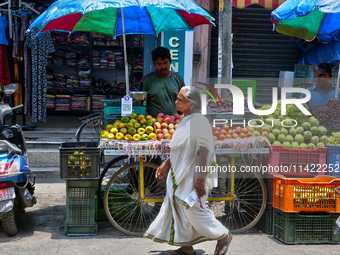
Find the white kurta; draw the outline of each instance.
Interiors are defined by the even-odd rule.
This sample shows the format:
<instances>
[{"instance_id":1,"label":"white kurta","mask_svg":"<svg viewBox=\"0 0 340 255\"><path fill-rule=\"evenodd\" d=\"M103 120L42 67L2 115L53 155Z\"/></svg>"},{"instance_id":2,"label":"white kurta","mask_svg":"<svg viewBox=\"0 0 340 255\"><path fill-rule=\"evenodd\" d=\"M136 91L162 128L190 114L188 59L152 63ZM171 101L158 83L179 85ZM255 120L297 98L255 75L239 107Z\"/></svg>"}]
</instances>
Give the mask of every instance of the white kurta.
<instances>
[{"instance_id":1,"label":"white kurta","mask_svg":"<svg viewBox=\"0 0 340 255\"><path fill-rule=\"evenodd\" d=\"M189 207L184 200L194 189L194 184L197 178L196 166L198 166L198 158L197 153L200 147L205 147L208 149L207 162L207 166L214 165L216 162L212 131L209 122L205 117L198 113L194 113L184 118L179 125L170 143L170 151L171 170L168 175L167 182L167 193L159 213L146 232L144 236L158 242L166 242L172 245L187 246L210 240L219 240L228 234L228 230L215 218L212 211L205 207L206 195L196 202L193 207ZM217 186L217 172L206 173L205 186L207 195L212 188Z\"/></svg>"}]
</instances>

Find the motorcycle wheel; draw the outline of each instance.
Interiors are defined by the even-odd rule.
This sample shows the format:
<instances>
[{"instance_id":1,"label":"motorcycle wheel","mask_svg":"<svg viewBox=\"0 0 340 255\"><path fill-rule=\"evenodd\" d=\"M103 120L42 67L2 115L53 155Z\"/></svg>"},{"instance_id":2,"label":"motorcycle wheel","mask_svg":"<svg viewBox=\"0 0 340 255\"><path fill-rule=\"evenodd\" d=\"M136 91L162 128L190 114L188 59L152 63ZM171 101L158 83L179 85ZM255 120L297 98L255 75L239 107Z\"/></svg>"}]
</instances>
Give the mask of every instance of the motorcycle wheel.
<instances>
[{"instance_id":1,"label":"motorcycle wheel","mask_svg":"<svg viewBox=\"0 0 340 255\"><path fill-rule=\"evenodd\" d=\"M15 236L17 233L17 228L15 220L14 212L15 211L11 210L8 212L3 214L2 219L2 226L4 229L6 235L10 237Z\"/></svg>"}]
</instances>

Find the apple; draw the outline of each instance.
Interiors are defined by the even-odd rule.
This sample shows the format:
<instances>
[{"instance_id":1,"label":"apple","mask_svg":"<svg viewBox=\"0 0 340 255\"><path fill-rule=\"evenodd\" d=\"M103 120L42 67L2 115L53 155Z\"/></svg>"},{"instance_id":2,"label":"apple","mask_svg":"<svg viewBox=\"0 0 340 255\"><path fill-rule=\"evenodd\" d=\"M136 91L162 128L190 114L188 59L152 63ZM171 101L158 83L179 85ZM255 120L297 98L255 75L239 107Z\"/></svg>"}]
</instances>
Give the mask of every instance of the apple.
<instances>
[{"instance_id":1,"label":"apple","mask_svg":"<svg viewBox=\"0 0 340 255\"><path fill-rule=\"evenodd\" d=\"M239 137L237 133L235 133L232 135L233 139L235 139Z\"/></svg>"},{"instance_id":2,"label":"apple","mask_svg":"<svg viewBox=\"0 0 340 255\"><path fill-rule=\"evenodd\" d=\"M156 122L160 122L158 123L162 124L164 120L162 117L157 117L156 120Z\"/></svg>"},{"instance_id":3,"label":"apple","mask_svg":"<svg viewBox=\"0 0 340 255\"><path fill-rule=\"evenodd\" d=\"M164 129L162 130L164 135L168 133L169 133L168 129Z\"/></svg>"},{"instance_id":4,"label":"apple","mask_svg":"<svg viewBox=\"0 0 340 255\"><path fill-rule=\"evenodd\" d=\"M246 134L245 133L241 133L240 132L239 137L243 139L244 138L246 138Z\"/></svg>"},{"instance_id":5,"label":"apple","mask_svg":"<svg viewBox=\"0 0 340 255\"><path fill-rule=\"evenodd\" d=\"M171 116L168 115L164 115L164 119Z\"/></svg>"},{"instance_id":6,"label":"apple","mask_svg":"<svg viewBox=\"0 0 340 255\"><path fill-rule=\"evenodd\" d=\"M232 135L228 134L226 135L226 139L232 139L233 138Z\"/></svg>"},{"instance_id":7,"label":"apple","mask_svg":"<svg viewBox=\"0 0 340 255\"><path fill-rule=\"evenodd\" d=\"M260 137L260 132L256 131L253 132L254 137Z\"/></svg>"},{"instance_id":8,"label":"apple","mask_svg":"<svg viewBox=\"0 0 340 255\"><path fill-rule=\"evenodd\" d=\"M175 131L176 130L179 124L175 124L174 127Z\"/></svg>"},{"instance_id":9,"label":"apple","mask_svg":"<svg viewBox=\"0 0 340 255\"><path fill-rule=\"evenodd\" d=\"M174 129L174 124L170 123L168 126L168 129Z\"/></svg>"},{"instance_id":10,"label":"apple","mask_svg":"<svg viewBox=\"0 0 340 255\"><path fill-rule=\"evenodd\" d=\"M222 129L226 130L224 131L229 131L230 128L229 125L225 124L226 125L223 125Z\"/></svg>"},{"instance_id":11,"label":"apple","mask_svg":"<svg viewBox=\"0 0 340 255\"><path fill-rule=\"evenodd\" d=\"M228 134L233 135L234 134L234 130L232 129L231 128L228 132Z\"/></svg>"},{"instance_id":12,"label":"apple","mask_svg":"<svg viewBox=\"0 0 340 255\"><path fill-rule=\"evenodd\" d=\"M155 124L155 129L160 129L161 127L161 123L157 122L155 122L154 126Z\"/></svg>"},{"instance_id":13,"label":"apple","mask_svg":"<svg viewBox=\"0 0 340 255\"><path fill-rule=\"evenodd\" d=\"M217 127L218 131L221 131L221 127Z\"/></svg>"},{"instance_id":14,"label":"apple","mask_svg":"<svg viewBox=\"0 0 340 255\"><path fill-rule=\"evenodd\" d=\"M162 133L158 133L157 136L158 140L160 140L164 139L164 134Z\"/></svg>"},{"instance_id":15,"label":"apple","mask_svg":"<svg viewBox=\"0 0 340 255\"><path fill-rule=\"evenodd\" d=\"M177 113L175 113L172 115L176 118L179 116L181 116Z\"/></svg>"},{"instance_id":16,"label":"apple","mask_svg":"<svg viewBox=\"0 0 340 255\"><path fill-rule=\"evenodd\" d=\"M176 117L176 119L181 119L181 115L178 114L174 117Z\"/></svg>"},{"instance_id":17,"label":"apple","mask_svg":"<svg viewBox=\"0 0 340 255\"><path fill-rule=\"evenodd\" d=\"M156 134L162 133L163 135L163 130L161 129L157 129L155 130Z\"/></svg>"},{"instance_id":18,"label":"apple","mask_svg":"<svg viewBox=\"0 0 340 255\"><path fill-rule=\"evenodd\" d=\"M170 129L169 132L169 134L173 135L175 131L175 129Z\"/></svg>"},{"instance_id":19,"label":"apple","mask_svg":"<svg viewBox=\"0 0 340 255\"><path fill-rule=\"evenodd\" d=\"M220 131L220 134L225 136L229 133L227 131L223 129L223 130Z\"/></svg>"},{"instance_id":20,"label":"apple","mask_svg":"<svg viewBox=\"0 0 340 255\"><path fill-rule=\"evenodd\" d=\"M215 131L213 134L214 136L219 137L220 133L219 131Z\"/></svg>"},{"instance_id":21,"label":"apple","mask_svg":"<svg viewBox=\"0 0 340 255\"><path fill-rule=\"evenodd\" d=\"M253 136L253 133L250 132L246 134L247 139L248 138Z\"/></svg>"},{"instance_id":22,"label":"apple","mask_svg":"<svg viewBox=\"0 0 340 255\"><path fill-rule=\"evenodd\" d=\"M247 134L248 132L248 128L245 127L241 129L242 133Z\"/></svg>"},{"instance_id":23,"label":"apple","mask_svg":"<svg viewBox=\"0 0 340 255\"><path fill-rule=\"evenodd\" d=\"M176 119L175 122L175 124L179 124L180 123L180 119Z\"/></svg>"},{"instance_id":24,"label":"apple","mask_svg":"<svg viewBox=\"0 0 340 255\"><path fill-rule=\"evenodd\" d=\"M164 122L168 124L170 124L171 119L169 118L171 117L166 117L165 119L164 117Z\"/></svg>"},{"instance_id":25,"label":"apple","mask_svg":"<svg viewBox=\"0 0 340 255\"><path fill-rule=\"evenodd\" d=\"M175 124L175 121L174 120L170 120L170 124Z\"/></svg>"},{"instance_id":26,"label":"apple","mask_svg":"<svg viewBox=\"0 0 340 255\"><path fill-rule=\"evenodd\" d=\"M170 119L174 121L176 118L174 116L170 116Z\"/></svg>"},{"instance_id":27,"label":"apple","mask_svg":"<svg viewBox=\"0 0 340 255\"><path fill-rule=\"evenodd\" d=\"M167 140L171 140L172 137L171 134L168 133L164 135L164 138Z\"/></svg>"},{"instance_id":28,"label":"apple","mask_svg":"<svg viewBox=\"0 0 340 255\"><path fill-rule=\"evenodd\" d=\"M236 127L235 129L235 133L239 135L239 133L240 135L242 131L240 127Z\"/></svg>"},{"instance_id":29,"label":"apple","mask_svg":"<svg viewBox=\"0 0 340 255\"><path fill-rule=\"evenodd\" d=\"M157 117L164 118L164 114L163 113L159 113L157 116Z\"/></svg>"},{"instance_id":30,"label":"apple","mask_svg":"<svg viewBox=\"0 0 340 255\"><path fill-rule=\"evenodd\" d=\"M222 141L226 139L226 136L222 135L219 135L218 139Z\"/></svg>"},{"instance_id":31,"label":"apple","mask_svg":"<svg viewBox=\"0 0 340 255\"><path fill-rule=\"evenodd\" d=\"M212 127L212 132L218 131L217 127Z\"/></svg>"},{"instance_id":32,"label":"apple","mask_svg":"<svg viewBox=\"0 0 340 255\"><path fill-rule=\"evenodd\" d=\"M162 123L161 126L162 129L167 129L168 128L168 124L166 123Z\"/></svg>"}]
</instances>

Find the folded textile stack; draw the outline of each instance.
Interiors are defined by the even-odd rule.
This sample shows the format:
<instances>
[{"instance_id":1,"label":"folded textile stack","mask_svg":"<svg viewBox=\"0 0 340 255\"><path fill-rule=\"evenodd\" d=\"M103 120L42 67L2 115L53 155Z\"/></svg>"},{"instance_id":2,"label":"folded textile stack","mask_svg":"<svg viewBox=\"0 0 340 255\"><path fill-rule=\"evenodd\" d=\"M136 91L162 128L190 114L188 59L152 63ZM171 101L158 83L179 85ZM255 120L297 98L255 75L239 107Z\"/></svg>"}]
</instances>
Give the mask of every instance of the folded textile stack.
<instances>
[{"instance_id":1,"label":"folded textile stack","mask_svg":"<svg viewBox=\"0 0 340 255\"><path fill-rule=\"evenodd\" d=\"M51 71L47 70L46 73L47 84L47 88L53 88L53 76L54 78L53 74L53 71Z\"/></svg>"},{"instance_id":2,"label":"folded textile stack","mask_svg":"<svg viewBox=\"0 0 340 255\"><path fill-rule=\"evenodd\" d=\"M92 98L92 110L95 111L101 111L103 107L103 101L102 103L101 99L105 99L108 97L105 95L93 95Z\"/></svg>"},{"instance_id":3,"label":"folded textile stack","mask_svg":"<svg viewBox=\"0 0 340 255\"><path fill-rule=\"evenodd\" d=\"M56 101L55 97L56 97L55 95L47 94L46 97L46 108L49 109L54 110L55 106L55 101Z\"/></svg>"},{"instance_id":4,"label":"folded textile stack","mask_svg":"<svg viewBox=\"0 0 340 255\"><path fill-rule=\"evenodd\" d=\"M66 88L67 78L64 74L58 73L54 73L53 78L53 87L56 88Z\"/></svg>"},{"instance_id":5,"label":"folded textile stack","mask_svg":"<svg viewBox=\"0 0 340 255\"><path fill-rule=\"evenodd\" d=\"M82 45L86 44L90 44L89 37L89 32L74 32L71 34L67 32L53 31L52 34L52 39L54 43L63 44L82 44Z\"/></svg>"},{"instance_id":6,"label":"folded textile stack","mask_svg":"<svg viewBox=\"0 0 340 255\"><path fill-rule=\"evenodd\" d=\"M80 89L89 89L91 85L91 70L86 70L88 71L79 71L78 74L80 86Z\"/></svg>"},{"instance_id":7,"label":"folded textile stack","mask_svg":"<svg viewBox=\"0 0 340 255\"><path fill-rule=\"evenodd\" d=\"M71 105L71 95L56 95L55 110L58 111L70 111Z\"/></svg>"},{"instance_id":8,"label":"folded textile stack","mask_svg":"<svg viewBox=\"0 0 340 255\"><path fill-rule=\"evenodd\" d=\"M86 111L87 101L87 95L85 94L74 94L71 99L71 110L74 111Z\"/></svg>"},{"instance_id":9,"label":"folded textile stack","mask_svg":"<svg viewBox=\"0 0 340 255\"><path fill-rule=\"evenodd\" d=\"M93 50L92 54L92 58L93 68L100 68L100 51L94 50Z\"/></svg>"},{"instance_id":10,"label":"folded textile stack","mask_svg":"<svg viewBox=\"0 0 340 255\"><path fill-rule=\"evenodd\" d=\"M77 65L79 67L90 67L90 60L89 56L85 56L81 57L79 60L78 58Z\"/></svg>"},{"instance_id":11,"label":"folded textile stack","mask_svg":"<svg viewBox=\"0 0 340 255\"><path fill-rule=\"evenodd\" d=\"M107 39L106 41L106 45L111 46L119 46L120 44L120 40L118 39Z\"/></svg>"},{"instance_id":12,"label":"folded textile stack","mask_svg":"<svg viewBox=\"0 0 340 255\"><path fill-rule=\"evenodd\" d=\"M139 47L140 45L140 36L136 36L136 34L133 38L133 43L134 47Z\"/></svg>"},{"instance_id":13,"label":"folded textile stack","mask_svg":"<svg viewBox=\"0 0 340 255\"><path fill-rule=\"evenodd\" d=\"M116 63L116 67L117 69L121 69L124 68L124 59L122 55L122 53L118 52L115 53L116 58L115 59Z\"/></svg>"},{"instance_id":14,"label":"folded textile stack","mask_svg":"<svg viewBox=\"0 0 340 255\"><path fill-rule=\"evenodd\" d=\"M80 84L79 78L74 76L71 76L67 78L67 82L66 84L67 88L79 88Z\"/></svg>"}]
</instances>

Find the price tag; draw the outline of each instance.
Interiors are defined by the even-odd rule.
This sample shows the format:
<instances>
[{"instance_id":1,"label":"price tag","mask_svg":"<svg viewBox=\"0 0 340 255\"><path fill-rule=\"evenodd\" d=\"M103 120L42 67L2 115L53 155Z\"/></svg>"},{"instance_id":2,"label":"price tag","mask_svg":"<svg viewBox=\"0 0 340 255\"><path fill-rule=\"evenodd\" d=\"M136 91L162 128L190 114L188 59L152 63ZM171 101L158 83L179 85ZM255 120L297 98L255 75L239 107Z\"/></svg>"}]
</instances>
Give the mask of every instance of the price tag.
<instances>
[{"instance_id":1,"label":"price tag","mask_svg":"<svg viewBox=\"0 0 340 255\"><path fill-rule=\"evenodd\" d=\"M127 95L122 98L121 109L121 115L124 116L129 116L132 112L132 102L133 102L131 97Z\"/></svg>"}]
</instances>

